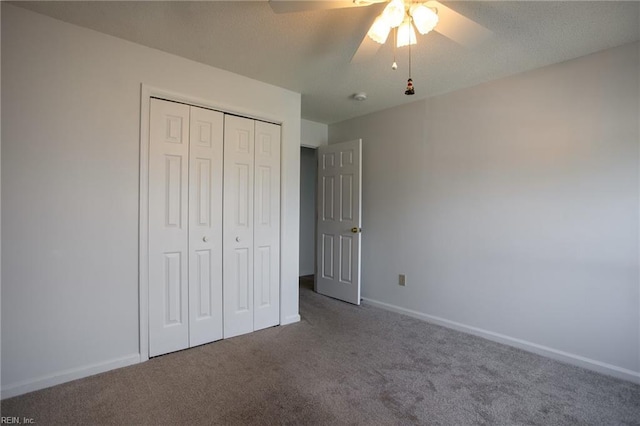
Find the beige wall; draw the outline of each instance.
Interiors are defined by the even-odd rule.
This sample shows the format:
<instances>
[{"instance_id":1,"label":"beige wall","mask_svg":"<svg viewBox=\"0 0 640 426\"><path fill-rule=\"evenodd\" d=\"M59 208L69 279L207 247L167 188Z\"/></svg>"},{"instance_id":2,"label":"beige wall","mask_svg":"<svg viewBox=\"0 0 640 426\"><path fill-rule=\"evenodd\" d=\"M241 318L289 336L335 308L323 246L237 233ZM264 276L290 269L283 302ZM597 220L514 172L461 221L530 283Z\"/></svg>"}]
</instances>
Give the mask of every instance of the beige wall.
<instances>
[{"instance_id":1,"label":"beige wall","mask_svg":"<svg viewBox=\"0 0 640 426\"><path fill-rule=\"evenodd\" d=\"M298 322L298 263L300 139L300 94L72 25L2 3L2 205L2 375L2 395L6 397L139 361L138 232L140 125L141 83L218 106L231 112L282 121L281 323Z\"/></svg>"},{"instance_id":2,"label":"beige wall","mask_svg":"<svg viewBox=\"0 0 640 426\"><path fill-rule=\"evenodd\" d=\"M329 142L363 138L363 297L397 310L640 382L639 206L639 43L635 43L523 74L329 126ZM407 287L397 286L399 272L407 274Z\"/></svg>"}]
</instances>

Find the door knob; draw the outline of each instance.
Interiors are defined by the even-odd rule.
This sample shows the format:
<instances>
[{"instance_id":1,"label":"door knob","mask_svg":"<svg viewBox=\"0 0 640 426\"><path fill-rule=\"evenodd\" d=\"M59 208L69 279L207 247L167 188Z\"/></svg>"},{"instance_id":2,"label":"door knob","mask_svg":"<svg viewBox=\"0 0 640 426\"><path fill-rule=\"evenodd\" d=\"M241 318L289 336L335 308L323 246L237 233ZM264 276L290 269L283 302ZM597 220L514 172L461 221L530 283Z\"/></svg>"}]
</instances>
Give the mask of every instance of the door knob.
<instances>
[{"instance_id":1,"label":"door knob","mask_svg":"<svg viewBox=\"0 0 640 426\"><path fill-rule=\"evenodd\" d=\"M203 242L208 242L209 240L207 236L205 236L202 238Z\"/></svg>"},{"instance_id":2,"label":"door knob","mask_svg":"<svg viewBox=\"0 0 640 426\"><path fill-rule=\"evenodd\" d=\"M241 241L240 237L237 237L235 238L236 242L240 242Z\"/></svg>"},{"instance_id":3,"label":"door knob","mask_svg":"<svg viewBox=\"0 0 640 426\"><path fill-rule=\"evenodd\" d=\"M353 227L351 230L352 233L360 233L362 230L362 228L357 227Z\"/></svg>"}]
</instances>

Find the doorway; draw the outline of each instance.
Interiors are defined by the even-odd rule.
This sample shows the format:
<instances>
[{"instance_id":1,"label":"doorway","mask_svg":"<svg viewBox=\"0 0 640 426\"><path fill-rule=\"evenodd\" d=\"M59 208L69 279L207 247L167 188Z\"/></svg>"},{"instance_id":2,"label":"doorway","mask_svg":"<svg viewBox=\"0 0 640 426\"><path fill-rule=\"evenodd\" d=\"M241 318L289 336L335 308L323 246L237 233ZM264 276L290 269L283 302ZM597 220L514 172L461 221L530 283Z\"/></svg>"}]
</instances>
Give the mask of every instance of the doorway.
<instances>
[{"instance_id":1,"label":"doorway","mask_svg":"<svg viewBox=\"0 0 640 426\"><path fill-rule=\"evenodd\" d=\"M316 259L316 219L317 211L316 207L317 203L317 148L301 147L300 159L300 245L299 266L300 286L314 290L314 279Z\"/></svg>"},{"instance_id":2,"label":"doorway","mask_svg":"<svg viewBox=\"0 0 640 426\"><path fill-rule=\"evenodd\" d=\"M301 146L300 165L300 197L299 286L333 298L357 305L361 302L361 278L362 156L362 140L358 139L312 149Z\"/></svg>"}]
</instances>

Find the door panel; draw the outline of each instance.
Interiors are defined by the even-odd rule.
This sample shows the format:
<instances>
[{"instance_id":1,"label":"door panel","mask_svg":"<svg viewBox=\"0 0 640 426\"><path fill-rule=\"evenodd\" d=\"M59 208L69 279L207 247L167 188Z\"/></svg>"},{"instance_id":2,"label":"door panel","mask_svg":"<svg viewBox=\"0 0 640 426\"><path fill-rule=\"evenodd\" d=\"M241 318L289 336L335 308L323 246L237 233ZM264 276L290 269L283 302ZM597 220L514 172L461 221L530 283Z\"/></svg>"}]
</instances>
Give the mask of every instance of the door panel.
<instances>
[{"instance_id":1,"label":"door panel","mask_svg":"<svg viewBox=\"0 0 640 426\"><path fill-rule=\"evenodd\" d=\"M254 331L279 324L279 313L280 276L279 272L280 256L280 154L281 127L277 125L255 121L255 183L254 206L255 210L254 223L254 298L253 302L254 316Z\"/></svg>"},{"instance_id":2,"label":"door panel","mask_svg":"<svg viewBox=\"0 0 640 426\"><path fill-rule=\"evenodd\" d=\"M195 193L194 207L195 211L193 226L200 227L207 227L211 225L212 205L212 185L215 185L213 173L212 159L206 158L196 157L193 163L195 169L192 174L191 185L195 185L194 191ZM217 171L221 174L221 165Z\"/></svg>"},{"instance_id":3,"label":"door panel","mask_svg":"<svg viewBox=\"0 0 640 426\"><path fill-rule=\"evenodd\" d=\"M360 284L361 200L361 140L320 147L318 163L318 218L317 233L318 237L316 287L319 293L355 304L360 305Z\"/></svg>"},{"instance_id":4,"label":"door panel","mask_svg":"<svg viewBox=\"0 0 640 426\"><path fill-rule=\"evenodd\" d=\"M164 285L165 305L165 316L163 326L168 326L183 324L182 293L182 287L183 283L181 270L182 258L182 253L177 252L175 253L164 253L164 275L163 279Z\"/></svg>"},{"instance_id":5,"label":"door panel","mask_svg":"<svg viewBox=\"0 0 640 426\"><path fill-rule=\"evenodd\" d=\"M253 311L251 307L253 300L253 241L254 223L253 219L254 161L254 120L226 115L224 137L224 196L223 235L223 295L224 317L224 337L227 338L253 331Z\"/></svg>"},{"instance_id":6,"label":"door panel","mask_svg":"<svg viewBox=\"0 0 640 426\"><path fill-rule=\"evenodd\" d=\"M214 301L212 287L212 255L211 250L194 250L195 258L195 276L191 276L190 280L194 282L195 292L191 292L190 297L194 296L194 301L195 309L193 309L194 315L191 316L193 322L210 319L213 314L214 310L212 305ZM190 333L193 334L193 329Z\"/></svg>"},{"instance_id":7,"label":"door panel","mask_svg":"<svg viewBox=\"0 0 640 426\"><path fill-rule=\"evenodd\" d=\"M183 208L182 204L183 198L183 161L184 159L182 155L171 155L165 154L164 158L165 162L165 180L166 184L165 189L166 193L165 198L165 215L166 219L165 223L167 228L182 228L182 220Z\"/></svg>"},{"instance_id":8,"label":"door panel","mask_svg":"<svg viewBox=\"0 0 640 426\"><path fill-rule=\"evenodd\" d=\"M340 176L340 181L341 185L340 192L341 196L340 203L340 220L344 222L354 220L353 213L353 203L354 199L353 188L354 179L353 175L349 174L345 174Z\"/></svg>"},{"instance_id":9,"label":"door panel","mask_svg":"<svg viewBox=\"0 0 640 426\"><path fill-rule=\"evenodd\" d=\"M335 220L335 198L334 194L335 182L335 176L321 176L322 184L321 198L322 214L321 216L324 221L331 221Z\"/></svg>"},{"instance_id":10,"label":"door panel","mask_svg":"<svg viewBox=\"0 0 640 426\"><path fill-rule=\"evenodd\" d=\"M237 294L236 301L236 305L231 309L237 314L250 313L250 301L249 297L250 293L250 278L249 271L251 270L251 266L249 263L250 256L248 248L235 248L235 270L235 274L232 281L235 285Z\"/></svg>"},{"instance_id":11,"label":"door panel","mask_svg":"<svg viewBox=\"0 0 640 426\"><path fill-rule=\"evenodd\" d=\"M254 306L256 310L266 307L272 304L271 291L272 286L271 277L271 247L267 246L261 246L256 248L255 263L255 283Z\"/></svg>"},{"instance_id":12,"label":"door panel","mask_svg":"<svg viewBox=\"0 0 640 426\"><path fill-rule=\"evenodd\" d=\"M353 236L348 236L340 235L340 251L339 255L340 263L340 281L347 284L352 284L353 282L352 268L353 264Z\"/></svg>"},{"instance_id":13,"label":"door panel","mask_svg":"<svg viewBox=\"0 0 640 426\"><path fill-rule=\"evenodd\" d=\"M189 344L188 299L188 230L187 221L189 141L189 106L153 99L150 106L149 189L149 355L154 356L186 348Z\"/></svg>"},{"instance_id":14,"label":"door panel","mask_svg":"<svg viewBox=\"0 0 640 426\"><path fill-rule=\"evenodd\" d=\"M323 232L321 235L322 246L321 249L321 277L325 279L332 280L334 279L334 235Z\"/></svg>"},{"instance_id":15,"label":"door panel","mask_svg":"<svg viewBox=\"0 0 640 426\"><path fill-rule=\"evenodd\" d=\"M190 347L221 339L223 323L222 308L222 215L223 113L196 107L190 107L189 190L189 311L190 325L189 329Z\"/></svg>"}]
</instances>

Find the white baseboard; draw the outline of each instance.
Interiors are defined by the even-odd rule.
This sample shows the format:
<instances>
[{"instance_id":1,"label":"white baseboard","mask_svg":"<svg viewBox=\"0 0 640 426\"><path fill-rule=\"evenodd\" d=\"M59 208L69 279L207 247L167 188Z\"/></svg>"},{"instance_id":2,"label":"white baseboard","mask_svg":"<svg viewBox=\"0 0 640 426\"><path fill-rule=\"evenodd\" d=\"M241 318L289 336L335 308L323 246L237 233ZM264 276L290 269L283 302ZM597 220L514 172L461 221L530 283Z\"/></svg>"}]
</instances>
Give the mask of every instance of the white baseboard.
<instances>
[{"instance_id":1,"label":"white baseboard","mask_svg":"<svg viewBox=\"0 0 640 426\"><path fill-rule=\"evenodd\" d=\"M299 314L295 314L297 315L293 315L285 317L284 321L281 322L281 325L285 325L292 324L298 322L300 322L301 318Z\"/></svg>"},{"instance_id":2,"label":"white baseboard","mask_svg":"<svg viewBox=\"0 0 640 426\"><path fill-rule=\"evenodd\" d=\"M81 367L62 371L45 376L5 386L1 389L1 398L3 399L12 397L53 386L74 380L90 376L111 370L139 363L141 359L140 354L136 353L119 358L99 363Z\"/></svg>"},{"instance_id":3,"label":"white baseboard","mask_svg":"<svg viewBox=\"0 0 640 426\"><path fill-rule=\"evenodd\" d=\"M630 370L584 357L579 355L569 353L508 336L463 324L390 304L366 298L362 298L366 303L387 310L399 313L428 322L484 338L493 341L515 347L530 352L573 365L625 380L640 384L640 372Z\"/></svg>"}]
</instances>

